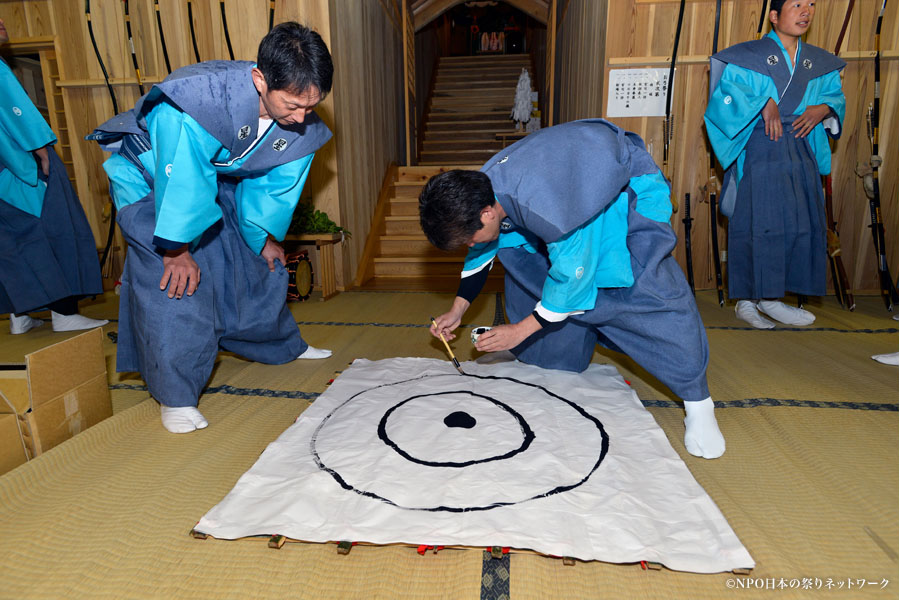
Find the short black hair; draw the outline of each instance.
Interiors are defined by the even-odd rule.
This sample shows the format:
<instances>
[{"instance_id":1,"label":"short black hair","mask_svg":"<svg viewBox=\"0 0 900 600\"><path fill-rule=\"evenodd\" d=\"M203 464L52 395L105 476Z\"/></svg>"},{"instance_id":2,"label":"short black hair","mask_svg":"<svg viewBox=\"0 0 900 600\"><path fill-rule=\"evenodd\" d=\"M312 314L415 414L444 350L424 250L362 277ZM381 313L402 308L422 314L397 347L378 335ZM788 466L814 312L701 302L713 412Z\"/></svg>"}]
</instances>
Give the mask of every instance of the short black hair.
<instances>
[{"instance_id":1,"label":"short black hair","mask_svg":"<svg viewBox=\"0 0 900 600\"><path fill-rule=\"evenodd\" d=\"M787 0L771 0L769 11L776 11L780 15L782 9L786 1Z\"/></svg>"},{"instance_id":2,"label":"short black hair","mask_svg":"<svg viewBox=\"0 0 900 600\"><path fill-rule=\"evenodd\" d=\"M320 99L324 98L331 90L334 69L331 55L326 44L317 32L292 21L278 24L263 38L259 45L257 57L257 66L262 73L269 89L285 91L296 94L304 93L312 87L316 88L320 94Z\"/></svg>"},{"instance_id":3,"label":"short black hair","mask_svg":"<svg viewBox=\"0 0 900 600\"><path fill-rule=\"evenodd\" d=\"M490 178L482 172L467 170L451 170L434 176L427 182L419 196L419 210L421 227L431 244L442 250L452 250L468 242L475 233L483 227L481 220L481 212L484 208L496 204Z\"/></svg>"}]
</instances>

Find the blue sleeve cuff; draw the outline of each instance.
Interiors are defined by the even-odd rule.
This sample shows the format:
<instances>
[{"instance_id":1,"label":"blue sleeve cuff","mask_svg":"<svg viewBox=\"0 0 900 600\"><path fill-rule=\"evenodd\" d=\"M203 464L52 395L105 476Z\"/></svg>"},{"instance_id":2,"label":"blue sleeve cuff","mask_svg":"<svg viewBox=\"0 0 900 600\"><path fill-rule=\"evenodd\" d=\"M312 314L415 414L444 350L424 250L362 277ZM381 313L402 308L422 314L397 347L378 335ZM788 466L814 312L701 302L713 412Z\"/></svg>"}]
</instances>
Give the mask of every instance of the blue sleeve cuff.
<instances>
[{"instance_id":1,"label":"blue sleeve cuff","mask_svg":"<svg viewBox=\"0 0 900 600\"><path fill-rule=\"evenodd\" d=\"M153 240L153 244L158 248L165 250L176 250L180 248L185 245L185 242L178 242L165 239L158 236L154 236Z\"/></svg>"}]
</instances>

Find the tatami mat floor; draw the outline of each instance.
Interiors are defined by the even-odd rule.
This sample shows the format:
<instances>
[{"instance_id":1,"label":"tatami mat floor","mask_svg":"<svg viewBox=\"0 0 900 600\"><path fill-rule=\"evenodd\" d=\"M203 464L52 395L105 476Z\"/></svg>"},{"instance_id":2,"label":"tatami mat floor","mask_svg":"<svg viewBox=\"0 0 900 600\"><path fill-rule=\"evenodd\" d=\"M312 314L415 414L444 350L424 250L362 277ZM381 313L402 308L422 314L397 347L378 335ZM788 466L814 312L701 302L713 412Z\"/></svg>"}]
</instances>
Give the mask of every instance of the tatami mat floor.
<instances>
[{"instance_id":1,"label":"tatami mat floor","mask_svg":"<svg viewBox=\"0 0 900 600\"><path fill-rule=\"evenodd\" d=\"M494 598L533 599L778 597L897 598L898 589L898 369L871 361L870 355L898 350L898 329L877 297L859 297L856 312L843 311L830 297L809 305L818 318L812 327L757 331L734 319L733 307L719 308L711 291L697 294L710 342L709 383L729 449L723 458L709 462L686 455L681 442L683 410L666 389L626 357L598 349L594 362L612 362L633 386L693 474L718 505L758 565L749 577L642 570L639 566L585 563L565 567L561 561L524 553L487 561L479 550L445 550L420 556L410 547L355 547L348 556L337 555L334 545L290 544L277 551L258 541L195 540L187 534L197 520L218 502L264 450L353 359L416 356L446 359L444 347L426 333L427 321L450 305L451 293L352 291L328 300L291 305L302 332L311 345L334 349L331 359L274 366L257 364L222 353L200 406L211 427L187 436L174 436L161 429L157 406L136 374L115 374L115 343L105 338L115 416L0 478L0 598ZM0 362L20 361L25 354L70 336L44 329L9 337L6 320L0 320ZM466 316L464 326L492 325L497 310L496 294L482 294ZM111 294L81 306L85 315L113 319L103 332L116 333L117 298ZM460 361L475 359L477 353L464 336L452 344Z\"/></svg>"}]
</instances>

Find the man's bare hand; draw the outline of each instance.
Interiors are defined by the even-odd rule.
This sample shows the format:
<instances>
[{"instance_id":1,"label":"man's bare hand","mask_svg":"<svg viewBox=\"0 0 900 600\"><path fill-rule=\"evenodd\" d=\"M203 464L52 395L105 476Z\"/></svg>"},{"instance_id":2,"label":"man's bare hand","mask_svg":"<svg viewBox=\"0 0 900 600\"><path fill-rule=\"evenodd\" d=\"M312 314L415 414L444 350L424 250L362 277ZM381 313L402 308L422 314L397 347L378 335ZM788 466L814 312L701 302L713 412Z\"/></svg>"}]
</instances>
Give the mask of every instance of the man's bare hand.
<instances>
[{"instance_id":1,"label":"man's bare hand","mask_svg":"<svg viewBox=\"0 0 900 600\"><path fill-rule=\"evenodd\" d=\"M479 336L475 348L483 352L496 352L510 349L517 346L533 333L542 328L540 324L531 314L518 323L496 326Z\"/></svg>"},{"instance_id":2,"label":"man's bare hand","mask_svg":"<svg viewBox=\"0 0 900 600\"><path fill-rule=\"evenodd\" d=\"M460 297L456 297L450 311L436 318L430 328L430 333L435 337L439 337L443 335L444 339L449 341L457 337L451 332L459 327L463 315L470 304L468 301Z\"/></svg>"},{"instance_id":3,"label":"man's bare hand","mask_svg":"<svg viewBox=\"0 0 900 600\"><path fill-rule=\"evenodd\" d=\"M762 115L765 125L765 132L771 141L778 141L783 133L783 129L779 112L778 107L774 100L770 98L762 110Z\"/></svg>"},{"instance_id":4,"label":"man's bare hand","mask_svg":"<svg viewBox=\"0 0 900 600\"><path fill-rule=\"evenodd\" d=\"M795 132L795 138L802 138L807 136L813 129L817 125L825 119L831 112L830 108L824 104L808 106L804 111L797 119L793 121L792 126Z\"/></svg>"},{"instance_id":5,"label":"man's bare hand","mask_svg":"<svg viewBox=\"0 0 900 600\"><path fill-rule=\"evenodd\" d=\"M186 244L177 250L167 251L163 257L164 273L159 285L162 292L168 288L167 297L179 299L186 293L190 297L196 290L200 281L200 271L199 267L192 257Z\"/></svg>"},{"instance_id":6,"label":"man's bare hand","mask_svg":"<svg viewBox=\"0 0 900 600\"><path fill-rule=\"evenodd\" d=\"M49 156L48 150L46 146L33 151L36 157L37 157L41 165L41 169L45 176L49 176L50 165Z\"/></svg>"},{"instance_id":7,"label":"man's bare hand","mask_svg":"<svg viewBox=\"0 0 900 600\"><path fill-rule=\"evenodd\" d=\"M271 238L267 238L266 242L260 254L267 262L270 272L275 272L275 260L279 260L283 266L285 263L285 254L282 246Z\"/></svg>"}]
</instances>

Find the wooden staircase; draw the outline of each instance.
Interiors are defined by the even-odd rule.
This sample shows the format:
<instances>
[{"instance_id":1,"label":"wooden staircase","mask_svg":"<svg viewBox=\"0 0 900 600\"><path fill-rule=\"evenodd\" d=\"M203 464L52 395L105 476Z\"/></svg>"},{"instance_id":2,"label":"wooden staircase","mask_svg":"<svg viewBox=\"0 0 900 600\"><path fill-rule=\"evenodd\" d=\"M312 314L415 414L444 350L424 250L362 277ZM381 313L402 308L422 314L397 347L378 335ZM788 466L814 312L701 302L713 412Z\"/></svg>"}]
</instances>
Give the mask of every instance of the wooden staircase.
<instances>
[{"instance_id":1,"label":"wooden staircase","mask_svg":"<svg viewBox=\"0 0 900 600\"><path fill-rule=\"evenodd\" d=\"M370 232L354 285L364 289L456 291L466 251L464 247L452 252L444 252L432 246L419 225L418 196L425 183L435 174L453 169L478 169L481 165L456 165L400 167L392 165L386 174ZM494 291L502 289L502 267L496 262L485 290Z\"/></svg>"},{"instance_id":2,"label":"wooden staircase","mask_svg":"<svg viewBox=\"0 0 900 600\"><path fill-rule=\"evenodd\" d=\"M510 118L516 86L523 67L533 73L530 55L485 55L468 57L441 57L436 71L434 90L427 107L419 166L391 166L386 173L367 242L354 285L363 289L456 291L467 248L446 252L436 249L428 242L419 224L418 195L429 178L438 173L457 168L477 170L514 138L515 124ZM502 290L502 267L496 262L484 291Z\"/></svg>"},{"instance_id":3,"label":"wooden staircase","mask_svg":"<svg viewBox=\"0 0 900 600\"><path fill-rule=\"evenodd\" d=\"M504 143L497 134L512 134L515 130L515 124L510 118L517 83L522 69L526 67L533 76L534 71L530 54L490 55L440 58L436 71L434 89L425 114L422 145L418 161L420 165L473 164L481 165L502 148Z\"/></svg>"}]
</instances>

